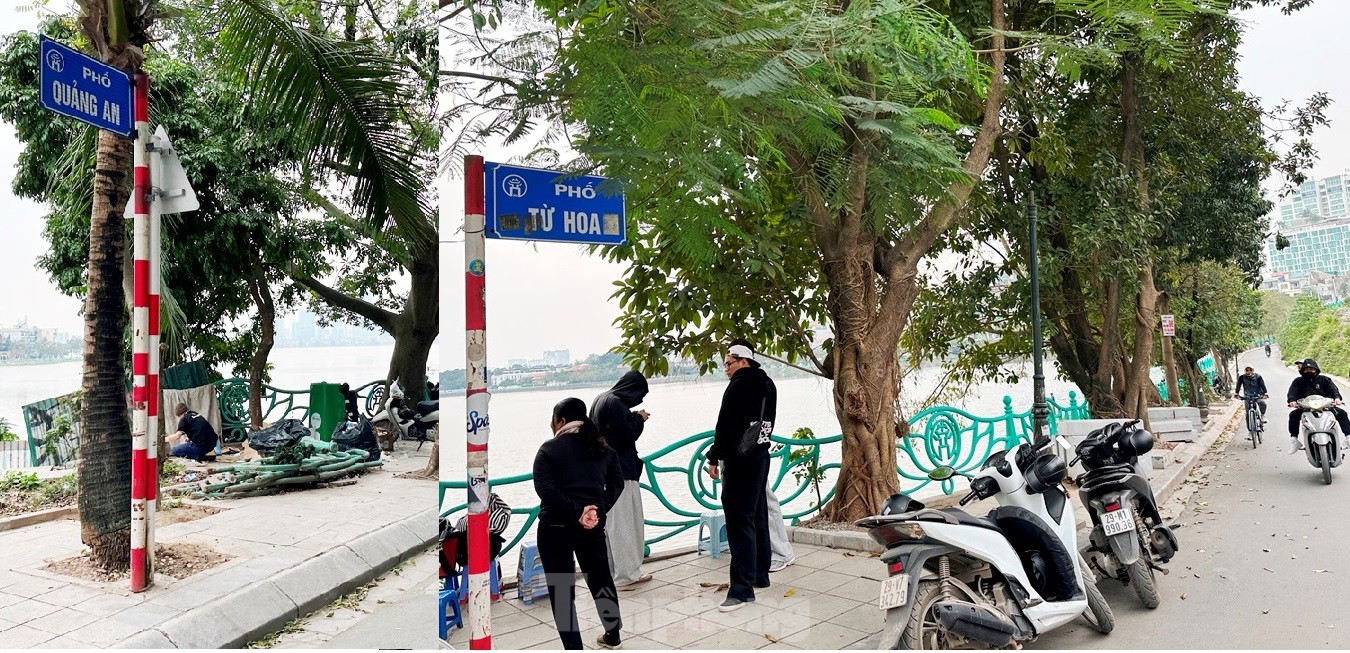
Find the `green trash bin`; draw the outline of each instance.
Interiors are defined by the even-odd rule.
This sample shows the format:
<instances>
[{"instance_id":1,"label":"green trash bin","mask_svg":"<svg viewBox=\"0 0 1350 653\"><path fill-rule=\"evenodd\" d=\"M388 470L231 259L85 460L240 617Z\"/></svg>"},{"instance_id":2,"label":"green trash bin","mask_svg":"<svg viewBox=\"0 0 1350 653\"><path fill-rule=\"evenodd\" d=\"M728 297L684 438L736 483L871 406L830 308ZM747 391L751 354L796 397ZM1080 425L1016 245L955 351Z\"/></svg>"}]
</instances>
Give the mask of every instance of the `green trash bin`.
<instances>
[{"instance_id":1,"label":"green trash bin","mask_svg":"<svg viewBox=\"0 0 1350 653\"><path fill-rule=\"evenodd\" d=\"M324 383L312 383L310 387L310 399L309 412L306 417L308 425L317 430L320 438L325 442L330 441L333 433L340 424L345 420L346 414L345 401L340 390L340 384ZM318 416L318 425L314 424L314 416Z\"/></svg>"}]
</instances>

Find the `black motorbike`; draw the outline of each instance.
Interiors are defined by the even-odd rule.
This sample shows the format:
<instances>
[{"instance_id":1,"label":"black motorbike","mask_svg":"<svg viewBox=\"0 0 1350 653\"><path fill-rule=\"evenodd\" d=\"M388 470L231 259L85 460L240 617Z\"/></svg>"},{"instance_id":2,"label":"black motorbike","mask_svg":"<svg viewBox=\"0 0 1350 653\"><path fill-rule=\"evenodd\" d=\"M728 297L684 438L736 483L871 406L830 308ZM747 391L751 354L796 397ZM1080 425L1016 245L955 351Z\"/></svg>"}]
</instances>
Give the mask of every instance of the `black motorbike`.
<instances>
[{"instance_id":1,"label":"black motorbike","mask_svg":"<svg viewBox=\"0 0 1350 653\"><path fill-rule=\"evenodd\" d=\"M1177 540L1170 527L1164 523L1148 479L1148 453L1154 446L1153 435L1142 428L1138 419L1123 424L1115 423L1091 432L1075 449L1076 457L1071 466L1080 462L1086 471L1076 479L1082 501L1091 516L1093 526L1084 556L1099 577L1111 577L1131 586L1143 604L1150 609L1160 605L1154 570L1168 572L1159 565L1167 563L1178 550Z\"/></svg>"}]
</instances>

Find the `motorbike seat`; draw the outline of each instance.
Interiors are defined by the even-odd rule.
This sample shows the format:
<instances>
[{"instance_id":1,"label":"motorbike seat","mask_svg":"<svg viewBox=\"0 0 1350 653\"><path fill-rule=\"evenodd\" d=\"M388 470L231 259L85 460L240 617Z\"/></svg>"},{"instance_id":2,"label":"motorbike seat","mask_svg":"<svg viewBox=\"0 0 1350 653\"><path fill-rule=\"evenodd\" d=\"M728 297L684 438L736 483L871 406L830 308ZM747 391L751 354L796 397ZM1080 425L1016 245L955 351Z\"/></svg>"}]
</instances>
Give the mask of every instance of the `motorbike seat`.
<instances>
[{"instance_id":1,"label":"motorbike seat","mask_svg":"<svg viewBox=\"0 0 1350 653\"><path fill-rule=\"evenodd\" d=\"M980 527L995 530L999 530L998 526L994 523L985 518L977 517L968 513L960 508L953 507L938 509L942 512L946 513L955 517L960 524Z\"/></svg>"},{"instance_id":2,"label":"motorbike seat","mask_svg":"<svg viewBox=\"0 0 1350 653\"><path fill-rule=\"evenodd\" d=\"M998 526L987 519L974 516L958 508L950 508L932 509L925 508L889 517L895 521L923 521L967 525L999 531Z\"/></svg>"},{"instance_id":3,"label":"motorbike seat","mask_svg":"<svg viewBox=\"0 0 1350 653\"><path fill-rule=\"evenodd\" d=\"M1071 600L1081 593L1076 580L1076 552L1071 553L1055 533L1037 516L1029 510L1016 506L1001 506L989 512L988 519L998 526L1020 558L1035 590L1047 601L1058 601Z\"/></svg>"},{"instance_id":4,"label":"motorbike seat","mask_svg":"<svg viewBox=\"0 0 1350 653\"><path fill-rule=\"evenodd\" d=\"M439 404L439 400L433 401L422 401L417 403L416 410L419 415L425 415L438 410Z\"/></svg>"}]
</instances>

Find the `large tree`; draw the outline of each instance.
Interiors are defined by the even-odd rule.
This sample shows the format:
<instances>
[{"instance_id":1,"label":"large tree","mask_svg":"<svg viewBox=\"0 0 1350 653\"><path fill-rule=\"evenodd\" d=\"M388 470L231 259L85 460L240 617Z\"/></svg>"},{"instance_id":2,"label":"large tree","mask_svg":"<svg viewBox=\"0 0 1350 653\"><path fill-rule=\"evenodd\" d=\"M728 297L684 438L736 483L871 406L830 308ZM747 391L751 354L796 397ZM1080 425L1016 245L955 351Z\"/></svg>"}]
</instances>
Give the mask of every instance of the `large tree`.
<instances>
[{"instance_id":1,"label":"large tree","mask_svg":"<svg viewBox=\"0 0 1350 653\"><path fill-rule=\"evenodd\" d=\"M581 130L574 144L593 164L626 181L632 245L607 253L630 267L616 294L623 306L624 350L629 360L650 371L663 372L667 354L694 356L709 370L726 338L749 336L761 350L801 358L834 383L834 402L845 441L836 497L822 512L842 521L875 512L896 488L896 400L899 392L898 343L918 292L917 269L937 239L958 221L1002 130L999 116L1004 87L1003 1L969 3L946 15L917 2L763 3L687 1L670 3L546 3L568 31L551 95L562 99L565 122ZM813 321L830 325L832 335L820 356L810 335ZM979 56L969 40L982 38L991 51Z\"/></svg>"}]
</instances>

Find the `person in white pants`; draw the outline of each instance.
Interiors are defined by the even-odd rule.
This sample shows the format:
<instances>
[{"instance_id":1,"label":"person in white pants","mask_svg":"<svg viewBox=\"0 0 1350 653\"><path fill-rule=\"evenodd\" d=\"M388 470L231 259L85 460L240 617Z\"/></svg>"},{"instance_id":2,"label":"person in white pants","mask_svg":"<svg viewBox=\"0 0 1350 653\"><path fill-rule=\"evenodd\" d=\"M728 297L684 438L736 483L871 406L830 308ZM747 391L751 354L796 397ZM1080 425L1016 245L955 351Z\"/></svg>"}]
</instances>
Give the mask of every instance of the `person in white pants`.
<instances>
[{"instance_id":1,"label":"person in white pants","mask_svg":"<svg viewBox=\"0 0 1350 653\"><path fill-rule=\"evenodd\" d=\"M780 504L775 495L770 485L766 485L771 556L770 573L781 571L795 562L795 554L791 544Z\"/></svg>"}]
</instances>

